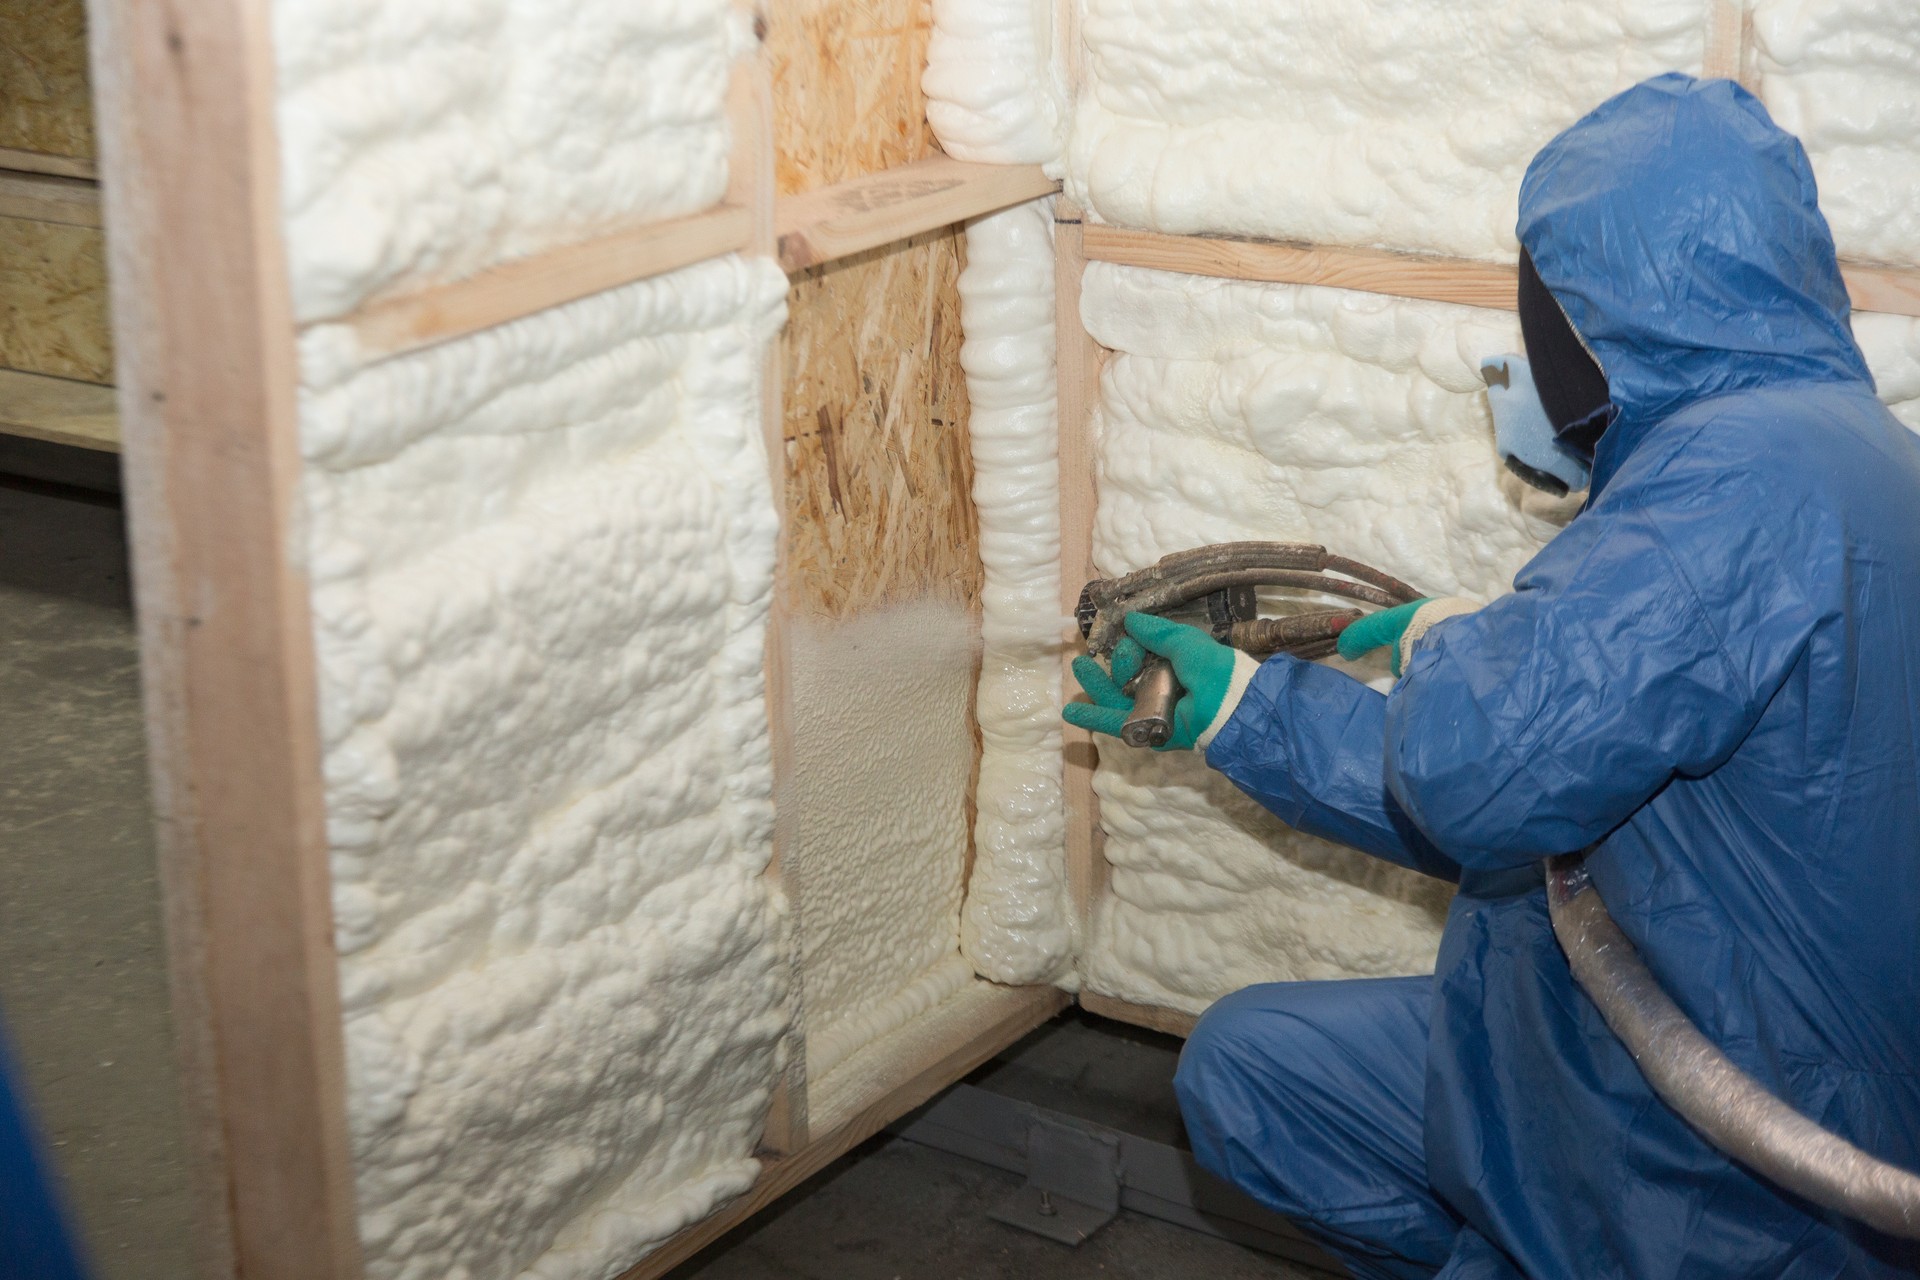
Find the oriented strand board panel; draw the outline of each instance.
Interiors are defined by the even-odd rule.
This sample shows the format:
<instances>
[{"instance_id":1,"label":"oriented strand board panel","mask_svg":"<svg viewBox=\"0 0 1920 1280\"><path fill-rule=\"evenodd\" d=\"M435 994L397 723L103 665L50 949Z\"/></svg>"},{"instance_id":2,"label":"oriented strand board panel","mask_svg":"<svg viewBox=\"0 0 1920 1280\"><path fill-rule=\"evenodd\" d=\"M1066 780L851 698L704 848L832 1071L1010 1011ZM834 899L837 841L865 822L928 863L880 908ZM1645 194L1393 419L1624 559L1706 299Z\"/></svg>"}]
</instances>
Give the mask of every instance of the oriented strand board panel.
<instances>
[{"instance_id":1,"label":"oriented strand board panel","mask_svg":"<svg viewBox=\"0 0 1920 1280\"><path fill-rule=\"evenodd\" d=\"M946 229L806 272L793 279L784 345L790 581L803 611L839 618L929 596L971 608L977 600L980 576L964 381L957 364L961 333L956 282L964 257L959 234Z\"/></svg>"},{"instance_id":2,"label":"oriented strand board panel","mask_svg":"<svg viewBox=\"0 0 1920 1280\"><path fill-rule=\"evenodd\" d=\"M818 1134L856 1114L895 1073L894 1046L920 1041L972 979L959 947L959 915L970 857L971 800L979 747L971 713L981 584L956 283L964 258L958 229L945 229L795 275L784 342L785 558L796 769L780 799L791 834L782 854L781 875L794 897L802 944L811 1127ZM766 41L773 82L778 190L795 193L910 163L932 152L920 82L932 22L926 0L802 0L772 7Z\"/></svg>"},{"instance_id":3,"label":"oriented strand board panel","mask_svg":"<svg viewBox=\"0 0 1920 1280\"><path fill-rule=\"evenodd\" d=\"M112 352L108 321L104 241L100 229L0 216L0 367L95 383L112 382Z\"/></svg>"},{"instance_id":4,"label":"oriented strand board panel","mask_svg":"<svg viewBox=\"0 0 1920 1280\"><path fill-rule=\"evenodd\" d=\"M86 14L84 0L0 0L0 148L87 159L94 156L91 98L87 67Z\"/></svg>"},{"instance_id":5,"label":"oriented strand board panel","mask_svg":"<svg viewBox=\"0 0 1920 1280\"><path fill-rule=\"evenodd\" d=\"M776 183L781 194L792 194L896 167L925 157L937 148L925 120L926 102L920 86L932 24L930 0L792 0L775 6L765 44L775 95Z\"/></svg>"}]
</instances>

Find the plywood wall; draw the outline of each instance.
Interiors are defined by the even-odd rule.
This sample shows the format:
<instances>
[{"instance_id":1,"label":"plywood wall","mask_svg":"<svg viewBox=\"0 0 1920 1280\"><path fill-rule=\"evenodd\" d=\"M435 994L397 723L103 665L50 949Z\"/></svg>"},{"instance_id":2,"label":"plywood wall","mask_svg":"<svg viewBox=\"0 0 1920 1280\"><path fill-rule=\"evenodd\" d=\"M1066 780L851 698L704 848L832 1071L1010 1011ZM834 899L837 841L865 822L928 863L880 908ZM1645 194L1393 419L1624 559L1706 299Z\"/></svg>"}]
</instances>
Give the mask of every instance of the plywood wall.
<instances>
[{"instance_id":1,"label":"plywood wall","mask_svg":"<svg viewBox=\"0 0 1920 1280\"><path fill-rule=\"evenodd\" d=\"M977 526L970 498L971 472L956 279L964 263L961 233L951 228L807 272L794 279L784 340L789 573L793 607L828 618L849 617L887 604L934 597L977 608L980 580ZM935 151L919 83L932 26L928 0L801 0L775 8L766 37L774 87L778 190L795 193L909 163Z\"/></svg>"},{"instance_id":2,"label":"plywood wall","mask_svg":"<svg viewBox=\"0 0 1920 1280\"><path fill-rule=\"evenodd\" d=\"M0 148L90 160L94 153L91 106L87 70L85 0L0 0Z\"/></svg>"},{"instance_id":3,"label":"plywood wall","mask_svg":"<svg viewBox=\"0 0 1920 1280\"><path fill-rule=\"evenodd\" d=\"M100 229L0 216L0 367L97 383L112 382L112 359L109 333L103 238Z\"/></svg>"}]
</instances>

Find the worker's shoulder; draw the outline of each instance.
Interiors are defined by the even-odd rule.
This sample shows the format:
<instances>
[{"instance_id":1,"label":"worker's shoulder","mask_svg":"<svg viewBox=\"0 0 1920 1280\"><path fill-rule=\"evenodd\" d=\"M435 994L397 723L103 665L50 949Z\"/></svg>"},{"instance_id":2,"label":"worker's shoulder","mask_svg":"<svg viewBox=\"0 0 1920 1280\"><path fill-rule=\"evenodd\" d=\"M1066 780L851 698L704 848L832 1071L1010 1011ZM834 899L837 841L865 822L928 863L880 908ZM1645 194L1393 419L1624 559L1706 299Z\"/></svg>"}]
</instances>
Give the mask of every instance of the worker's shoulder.
<instances>
[{"instance_id":1,"label":"worker's shoulder","mask_svg":"<svg viewBox=\"0 0 1920 1280\"><path fill-rule=\"evenodd\" d=\"M1677 413L1663 428L1651 433L1633 460L1639 477L1656 488L1695 484L1708 474L1717 478L1716 489L1751 488L1778 501L1797 494L1812 500L1820 495L1857 499L1880 490L1908 501L1920 500L1920 439L1899 423L1863 382L1800 384L1744 390L1704 400Z\"/></svg>"}]
</instances>

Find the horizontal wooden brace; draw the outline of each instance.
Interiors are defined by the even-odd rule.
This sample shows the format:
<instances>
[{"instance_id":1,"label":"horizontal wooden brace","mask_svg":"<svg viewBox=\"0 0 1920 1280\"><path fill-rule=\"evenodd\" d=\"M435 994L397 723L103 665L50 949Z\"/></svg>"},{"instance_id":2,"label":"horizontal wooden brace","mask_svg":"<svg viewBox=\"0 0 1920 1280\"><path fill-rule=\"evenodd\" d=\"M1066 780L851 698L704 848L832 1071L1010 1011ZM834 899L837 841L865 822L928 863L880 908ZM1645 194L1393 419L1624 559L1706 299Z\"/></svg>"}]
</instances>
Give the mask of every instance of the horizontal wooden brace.
<instances>
[{"instance_id":1,"label":"horizontal wooden brace","mask_svg":"<svg viewBox=\"0 0 1920 1280\"><path fill-rule=\"evenodd\" d=\"M0 369L0 435L18 436L97 451L118 452L120 447L115 388L14 370Z\"/></svg>"},{"instance_id":2,"label":"horizontal wooden brace","mask_svg":"<svg viewBox=\"0 0 1920 1280\"><path fill-rule=\"evenodd\" d=\"M89 180L35 173L0 171L0 216L96 228L102 226L101 205L98 184Z\"/></svg>"},{"instance_id":3,"label":"horizontal wooden brace","mask_svg":"<svg viewBox=\"0 0 1920 1280\"><path fill-rule=\"evenodd\" d=\"M1198 1021L1199 1016L1172 1009L1141 1004L1082 990L1077 1001L1084 1010L1099 1016L1183 1038L1189 1036Z\"/></svg>"},{"instance_id":4,"label":"horizontal wooden brace","mask_svg":"<svg viewBox=\"0 0 1920 1280\"><path fill-rule=\"evenodd\" d=\"M0 169L22 172L45 174L91 180L97 178L97 168L93 161L76 157L61 156L17 149L0 147Z\"/></svg>"},{"instance_id":5,"label":"horizontal wooden brace","mask_svg":"<svg viewBox=\"0 0 1920 1280\"><path fill-rule=\"evenodd\" d=\"M676 270L710 258L751 249L752 215L746 208L729 203L703 213L644 226L508 262L451 283L376 301L345 317L367 349L380 356L395 355L490 328L603 291ZM940 156L776 201L775 218L779 258L788 272L815 266L1046 195L1059 188L1036 167L974 164Z\"/></svg>"},{"instance_id":6,"label":"horizontal wooden brace","mask_svg":"<svg viewBox=\"0 0 1920 1280\"><path fill-rule=\"evenodd\" d=\"M921 161L777 200L775 216L779 258L784 269L791 273L974 218L1056 192L1060 185L1036 167L971 163L938 154Z\"/></svg>"},{"instance_id":7,"label":"horizontal wooden brace","mask_svg":"<svg viewBox=\"0 0 1920 1280\"><path fill-rule=\"evenodd\" d=\"M1513 265L1432 255L1218 237L1177 235L1086 223L1083 230L1085 259L1227 279L1325 286L1403 297L1511 310L1517 307L1517 271ZM1920 269L1842 262L1842 271L1856 310L1920 316Z\"/></svg>"},{"instance_id":8,"label":"horizontal wooden brace","mask_svg":"<svg viewBox=\"0 0 1920 1280\"><path fill-rule=\"evenodd\" d=\"M464 279L370 304L346 318L367 350L392 356L491 328L631 282L662 274L717 256L746 249L752 236L752 213L746 208L727 205L693 216L656 223L504 263Z\"/></svg>"}]
</instances>

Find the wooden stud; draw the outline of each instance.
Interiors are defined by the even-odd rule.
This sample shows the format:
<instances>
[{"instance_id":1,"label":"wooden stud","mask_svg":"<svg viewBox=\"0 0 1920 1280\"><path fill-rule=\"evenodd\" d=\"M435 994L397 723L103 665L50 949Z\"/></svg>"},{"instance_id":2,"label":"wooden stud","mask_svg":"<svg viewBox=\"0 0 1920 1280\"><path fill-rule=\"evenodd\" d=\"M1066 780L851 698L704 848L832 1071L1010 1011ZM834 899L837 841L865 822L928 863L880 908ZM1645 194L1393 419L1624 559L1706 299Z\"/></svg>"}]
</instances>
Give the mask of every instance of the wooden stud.
<instances>
[{"instance_id":1,"label":"wooden stud","mask_svg":"<svg viewBox=\"0 0 1920 1280\"><path fill-rule=\"evenodd\" d=\"M749 216L749 228L741 249L750 254L773 258L776 248L771 88L763 49L757 45L753 53L736 64L727 103L732 142L728 206ZM784 1155L805 1149L809 1136L807 1091L801 895L782 870L783 853L791 843L792 821L776 805L772 854L765 874L784 888L788 902L790 1004L794 1021L786 1043L786 1063L771 1100L760 1146L771 1154ZM774 593L767 624L764 674L772 770L776 794L795 766L789 643L790 596L786 584L787 540L783 528L777 551ZM778 341L768 342L760 373L760 414L775 509L784 511L783 378ZM757 33L765 28L757 14L750 18Z\"/></svg>"},{"instance_id":2,"label":"wooden stud","mask_svg":"<svg viewBox=\"0 0 1920 1280\"><path fill-rule=\"evenodd\" d=\"M807 193L780 198L777 218L779 258L789 274L1029 201L1059 189L1037 166L1012 166L968 163L940 155L879 173L862 176Z\"/></svg>"},{"instance_id":3,"label":"wooden stud","mask_svg":"<svg viewBox=\"0 0 1920 1280\"><path fill-rule=\"evenodd\" d=\"M0 171L0 216L94 228L102 226L98 185L91 181L69 177Z\"/></svg>"},{"instance_id":4,"label":"wooden stud","mask_svg":"<svg viewBox=\"0 0 1920 1280\"><path fill-rule=\"evenodd\" d=\"M1083 990L1078 997L1080 1006L1092 1014L1182 1038L1188 1037L1198 1020L1197 1016L1176 1010L1140 1004Z\"/></svg>"},{"instance_id":5,"label":"wooden stud","mask_svg":"<svg viewBox=\"0 0 1920 1280\"><path fill-rule=\"evenodd\" d=\"M1054 236L1056 287L1057 417L1060 506L1061 604L1064 614L1073 614L1082 588L1094 574L1092 547L1096 494L1092 418L1097 401L1102 351L1087 333L1080 312L1084 236L1090 230L1080 210L1063 200L1056 205ZM1105 888L1106 872L1093 779L1098 752L1090 732L1063 725L1065 842L1069 887L1078 918L1076 936L1080 948L1087 944L1097 903ZM1069 692L1076 687L1070 670L1075 644L1066 650L1063 688Z\"/></svg>"},{"instance_id":6,"label":"wooden stud","mask_svg":"<svg viewBox=\"0 0 1920 1280\"><path fill-rule=\"evenodd\" d=\"M1920 317L1920 269L1842 263L1842 274L1856 310Z\"/></svg>"},{"instance_id":7,"label":"wooden stud","mask_svg":"<svg viewBox=\"0 0 1920 1280\"><path fill-rule=\"evenodd\" d=\"M345 1105L342 1021L333 935L309 594L299 540L294 328L283 247L268 7L259 0L99 0L91 6L93 63L113 259L111 285L146 708L177 1035L193 1117L191 1164L207 1220L203 1272L258 1280L355 1280L361 1270Z\"/></svg>"},{"instance_id":8,"label":"wooden stud","mask_svg":"<svg viewBox=\"0 0 1920 1280\"><path fill-rule=\"evenodd\" d=\"M1709 0L1702 67L1702 77L1732 79L1752 89L1750 57L1751 19L1744 0Z\"/></svg>"},{"instance_id":9,"label":"wooden stud","mask_svg":"<svg viewBox=\"0 0 1920 1280\"><path fill-rule=\"evenodd\" d=\"M791 1157L767 1162L753 1188L740 1199L684 1231L621 1276L618 1280L656 1280L809 1178L855 1146L920 1105L1071 1004L1068 994L1048 987L1007 988L1007 1010L988 1032L918 1065L898 1086L844 1123Z\"/></svg>"}]
</instances>

